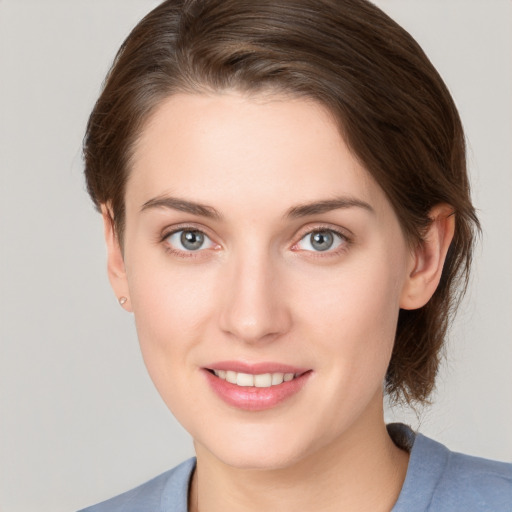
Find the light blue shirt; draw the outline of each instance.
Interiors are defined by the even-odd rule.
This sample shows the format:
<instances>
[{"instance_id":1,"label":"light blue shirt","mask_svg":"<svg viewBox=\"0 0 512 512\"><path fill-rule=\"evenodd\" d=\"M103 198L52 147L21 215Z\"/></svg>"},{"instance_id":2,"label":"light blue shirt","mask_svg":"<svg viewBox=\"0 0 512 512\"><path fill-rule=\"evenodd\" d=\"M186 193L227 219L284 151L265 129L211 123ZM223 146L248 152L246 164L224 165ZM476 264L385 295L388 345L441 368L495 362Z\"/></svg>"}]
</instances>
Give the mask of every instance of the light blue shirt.
<instances>
[{"instance_id":1,"label":"light blue shirt","mask_svg":"<svg viewBox=\"0 0 512 512\"><path fill-rule=\"evenodd\" d=\"M416 434L407 426L400 424L388 425L388 431L397 445L407 448L411 453L405 481L398 499L391 512L512 512L512 464L497 462L452 452L443 445L420 434ZM173 469L132 490L92 507L85 509L80 512L187 512L188 507L187 501L189 482L196 463L195 458L191 458Z\"/></svg>"}]
</instances>

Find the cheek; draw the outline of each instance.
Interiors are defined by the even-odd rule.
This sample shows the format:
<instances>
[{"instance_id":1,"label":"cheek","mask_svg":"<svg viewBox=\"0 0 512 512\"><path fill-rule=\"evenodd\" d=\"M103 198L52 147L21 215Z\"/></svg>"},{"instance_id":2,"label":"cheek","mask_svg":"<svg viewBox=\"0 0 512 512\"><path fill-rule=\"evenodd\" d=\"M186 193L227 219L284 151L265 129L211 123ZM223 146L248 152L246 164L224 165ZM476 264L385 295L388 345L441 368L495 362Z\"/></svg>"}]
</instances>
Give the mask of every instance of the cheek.
<instances>
[{"instance_id":1,"label":"cheek","mask_svg":"<svg viewBox=\"0 0 512 512\"><path fill-rule=\"evenodd\" d=\"M293 292L295 307L303 313L297 315L299 322L303 322L302 329L308 331L308 338L316 340L313 350L318 353L324 352L323 363L331 367L335 373L343 372L346 377L361 379L377 373L383 377L387 368L393 346L399 309L399 299L402 279L400 273L401 265L392 265L385 257L360 259L353 263L332 271L327 278L318 278L314 280L301 278L302 285Z\"/></svg>"},{"instance_id":2,"label":"cheek","mask_svg":"<svg viewBox=\"0 0 512 512\"><path fill-rule=\"evenodd\" d=\"M147 259L143 265L134 265L129 273L129 283L130 293L140 345L144 359L152 377L159 373L167 374L171 366L187 364L190 352L204 336L203 327L210 315L215 298L214 276L198 266L172 265L166 256L158 258Z\"/></svg>"},{"instance_id":3,"label":"cheek","mask_svg":"<svg viewBox=\"0 0 512 512\"><path fill-rule=\"evenodd\" d=\"M166 405L185 427L189 432L193 432L194 418L201 417L201 409L193 383L193 378L197 371L196 362L203 343L208 338L205 326L210 325L211 310L214 299L215 289L210 275L170 266L168 261L159 266L155 260L153 265L139 266L130 279L130 291L138 337L142 355L149 375Z\"/></svg>"}]
</instances>

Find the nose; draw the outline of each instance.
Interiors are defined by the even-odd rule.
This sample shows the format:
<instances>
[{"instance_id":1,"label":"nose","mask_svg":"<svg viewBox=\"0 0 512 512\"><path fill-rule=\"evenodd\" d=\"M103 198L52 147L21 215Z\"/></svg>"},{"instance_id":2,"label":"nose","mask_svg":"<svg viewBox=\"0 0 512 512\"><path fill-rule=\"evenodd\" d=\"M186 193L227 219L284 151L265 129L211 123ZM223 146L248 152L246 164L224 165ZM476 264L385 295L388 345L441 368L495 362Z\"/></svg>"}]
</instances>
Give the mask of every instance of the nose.
<instances>
[{"instance_id":1,"label":"nose","mask_svg":"<svg viewBox=\"0 0 512 512\"><path fill-rule=\"evenodd\" d=\"M227 277L223 278L220 318L220 327L223 332L228 333L243 342L251 344L272 341L289 331L291 324L291 315L288 306L288 297L276 262L272 263L271 258L263 251L257 256L253 250L252 255L241 256L227 265Z\"/></svg>"}]
</instances>

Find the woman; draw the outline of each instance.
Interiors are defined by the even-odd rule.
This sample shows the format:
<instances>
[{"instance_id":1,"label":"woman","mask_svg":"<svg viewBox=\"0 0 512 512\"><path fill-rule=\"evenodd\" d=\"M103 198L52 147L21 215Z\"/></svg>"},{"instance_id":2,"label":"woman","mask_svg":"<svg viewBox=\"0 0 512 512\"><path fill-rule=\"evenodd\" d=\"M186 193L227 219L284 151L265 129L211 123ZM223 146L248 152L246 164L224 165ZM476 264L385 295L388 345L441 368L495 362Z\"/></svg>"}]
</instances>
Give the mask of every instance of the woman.
<instances>
[{"instance_id":1,"label":"woman","mask_svg":"<svg viewBox=\"0 0 512 512\"><path fill-rule=\"evenodd\" d=\"M426 401L432 391L448 321L467 280L477 219L470 199L462 127L452 99L436 71L411 37L377 8L364 1L299 0L263 1L217 0L180 2L165 1L137 25L121 48L88 124L84 148L88 189L104 220L110 281L122 307L134 314L141 348L148 371L164 401L193 438L197 457L140 487L89 510L249 510L267 508L317 510L509 510L512 499L512 466L456 454L402 425L384 425L383 388L392 398L410 403Z\"/></svg>"}]
</instances>

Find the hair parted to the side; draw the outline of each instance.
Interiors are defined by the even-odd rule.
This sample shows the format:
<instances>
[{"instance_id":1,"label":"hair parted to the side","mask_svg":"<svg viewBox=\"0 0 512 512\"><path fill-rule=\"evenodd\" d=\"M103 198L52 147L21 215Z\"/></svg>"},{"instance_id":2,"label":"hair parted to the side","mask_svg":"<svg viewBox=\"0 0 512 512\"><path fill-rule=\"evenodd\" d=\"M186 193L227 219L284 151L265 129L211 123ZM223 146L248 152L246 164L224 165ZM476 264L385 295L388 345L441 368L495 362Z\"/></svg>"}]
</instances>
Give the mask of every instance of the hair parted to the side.
<instances>
[{"instance_id":1,"label":"hair parted to the side","mask_svg":"<svg viewBox=\"0 0 512 512\"><path fill-rule=\"evenodd\" d=\"M480 228L471 201L466 167L464 134L455 105L444 83L421 49L409 34L374 5L364 0L168 0L159 5L137 25L120 48L88 123L84 144L85 172L89 192L96 206L108 204L121 245L124 231L124 194L134 148L147 120L163 100L176 92L208 93L235 90L245 93L271 92L315 100L324 106L338 123L345 141L387 195L411 244L419 244L430 222L429 212L434 205L444 202L452 206L456 220L455 235L450 247L439 286L429 303L419 310L400 311L395 344L386 379L386 391L396 400L425 402L432 390L449 321L467 285L475 231Z\"/></svg>"}]
</instances>

